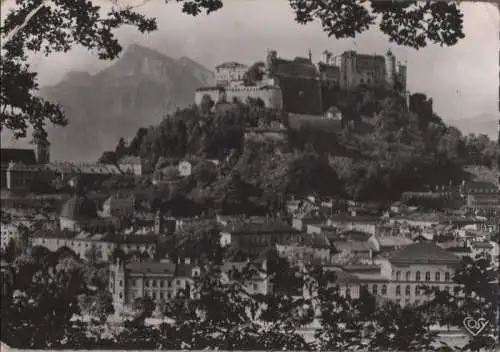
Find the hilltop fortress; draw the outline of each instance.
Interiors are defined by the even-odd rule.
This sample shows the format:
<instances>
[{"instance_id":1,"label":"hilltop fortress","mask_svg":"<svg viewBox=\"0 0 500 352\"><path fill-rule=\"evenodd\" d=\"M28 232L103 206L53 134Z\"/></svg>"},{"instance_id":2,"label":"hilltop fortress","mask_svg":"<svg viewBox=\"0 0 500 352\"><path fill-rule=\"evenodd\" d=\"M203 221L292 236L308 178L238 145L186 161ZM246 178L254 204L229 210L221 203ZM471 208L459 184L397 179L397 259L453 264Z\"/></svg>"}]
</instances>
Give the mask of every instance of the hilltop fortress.
<instances>
[{"instance_id":1,"label":"hilltop fortress","mask_svg":"<svg viewBox=\"0 0 500 352\"><path fill-rule=\"evenodd\" d=\"M267 107L279 109L294 113L309 114L322 114L330 107L325 98L331 90L338 89L351 92L361 86L372 87L381 87L406 92L406 66L396 62L396 58L389 49L385 56L360 54L353 51L347 51L337 57L328 51L324 51L322 60L315 64L310 53L308 58L300 57L290 60L279 58L276 51L268 51L265 63L260 68L262 76L259 81L250 83L245 78L250 67L241 63L233 62L223 63L215 68L215 86L198 88L195 94L195 104L200 105L204 95L208 95L214 102L239 100L244 102L248 97L262 99Z\"/></svg>"}]
</instances>

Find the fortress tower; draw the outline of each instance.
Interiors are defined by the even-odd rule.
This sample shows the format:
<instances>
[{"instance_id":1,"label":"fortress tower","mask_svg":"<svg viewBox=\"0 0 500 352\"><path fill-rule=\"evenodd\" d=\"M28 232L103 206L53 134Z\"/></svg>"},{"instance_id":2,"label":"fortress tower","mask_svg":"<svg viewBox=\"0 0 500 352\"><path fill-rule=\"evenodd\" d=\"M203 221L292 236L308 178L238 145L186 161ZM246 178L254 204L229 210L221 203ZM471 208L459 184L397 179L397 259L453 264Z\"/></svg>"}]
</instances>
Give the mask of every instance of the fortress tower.
<instances>
[{"instance_id":1,"label":"fortress tower","mask_svg":"<svg viewBox=\"0 0 500 352\"><path fill-rule=\"evenodd\" d=\"M386 65L385 69L386 77L386 81L390 87L393 87L395 82L396 70L396 59L391 50L388 50L388 51L385 56L385 65Z\"/></svg>"},{"instance_id":2,"label":"fortress tower","mask_svg":"<svg viewBox=\"0 0 500 352\"><path fill-rule=\"evenodd\" d=\"M400 63L398 63L397 81L399 82L403 91L406 91L407 79L407 66Z\"/></svg>"},{"instance_id":3,"label":"fortress tower","mask_svg":"<svg viewBox=\"0 0 500 352\"><path fill-rule=\"evenodd\" d=\"M267 51L266 64L266 71L270 72L272 68L274 59L277 59L277 51L273 50L269 50Z\"/></svg>"},{"instance_id":4,"label":"fortress tower","mask_svg":"<svg viewBox=\"0 0 500 352\"><path fill-rule=\"evenodd\" d=\"M36 146L36 155L37 163L43 165L50 163L50 144L47 139L47 132L40 129L36 129L33 133L33 142Z\"/></svg>"}]
</instances>

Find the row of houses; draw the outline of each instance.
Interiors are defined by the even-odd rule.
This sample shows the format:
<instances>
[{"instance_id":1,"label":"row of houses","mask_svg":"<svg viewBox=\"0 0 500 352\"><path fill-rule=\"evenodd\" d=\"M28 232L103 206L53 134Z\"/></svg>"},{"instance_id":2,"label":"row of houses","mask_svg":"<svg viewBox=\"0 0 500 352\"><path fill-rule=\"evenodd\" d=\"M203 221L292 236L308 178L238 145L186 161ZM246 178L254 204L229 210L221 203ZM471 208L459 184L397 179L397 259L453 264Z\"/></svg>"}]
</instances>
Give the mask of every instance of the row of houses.
<instances>
[{"instance_id":1,"label":"row of houses","mask_svg":"<svg viewBox=\"0 0 500 352\"><path fill-rule=\"evenodd\" d=\"M324 269L333 272L335 279L331 282L331 286L337 286L341 295L359 299L362 289L383 300L390 300L403 305L422 303L432 298L432 294L426 293L423 287L431 287L451 293L457 286L453 281L454 272L460 262L460 258L433 244L416 243L394 252L386 259L379 260L375 263L368 263L352 265L325 265ZM192 296L196 295L195 282L203 273L200 267L190 262L179 263L163 262L142 262L144 263L116 264L111 266L110 290L113 295L116 308L120 311L124 311L131 306L136 299L148 296L158 303L172 298L179 294ZM267 265L265 260L251 263L257 271L246 284L247 291L251 294L270 294L275 288L267 272ZM228 262L223 265L223 273L234 269L240 270L250 262ZM300 291L307 299L312 293L304 286Z\"/></svg>"}]
</instances>

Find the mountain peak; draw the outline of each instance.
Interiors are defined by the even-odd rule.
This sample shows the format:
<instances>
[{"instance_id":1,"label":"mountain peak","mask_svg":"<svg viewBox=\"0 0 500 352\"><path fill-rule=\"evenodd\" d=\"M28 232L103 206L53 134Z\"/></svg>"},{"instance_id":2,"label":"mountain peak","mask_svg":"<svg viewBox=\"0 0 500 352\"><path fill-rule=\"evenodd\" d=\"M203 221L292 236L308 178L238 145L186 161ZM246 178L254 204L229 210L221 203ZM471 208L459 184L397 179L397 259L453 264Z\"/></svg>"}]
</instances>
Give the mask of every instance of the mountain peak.
<instances>
[{"instance_id":1,"label":"mountain peak","mask_svg":"<svg viewBox=\"0 0 500 352\"><path fill-rule=\"evenodd\" d=\"M163 60L172 60L172 59L156 50L136 43L129 45L125 50L121 58L124 58L128 56L134 56L147 57L152 59Z\"/></svg>"},{"instance_id":2,"label":"mountain peak","mask_svg":"<svg viewBox=\"0 0 500 352\"><path fill-rule=\"evenodd\" d=\"M174 111L178 107L183 108L193 103L194 95L197 88L207 85L213 78L212 72L195 62L186 58L182 62L164 55L153 49L132 43L111 66L94 75L82 72L70 72L71 80L41 90L42 96L60 104L64 109L69 122L65 128L49 130L52 147L52 153L56 159L81 161L98 159L103 150L113 149L119 137L132 138L139 127L157 123L164 114ZM72 77L86 77L86 79L76 79Z\"/></svg>"}]
</instances>

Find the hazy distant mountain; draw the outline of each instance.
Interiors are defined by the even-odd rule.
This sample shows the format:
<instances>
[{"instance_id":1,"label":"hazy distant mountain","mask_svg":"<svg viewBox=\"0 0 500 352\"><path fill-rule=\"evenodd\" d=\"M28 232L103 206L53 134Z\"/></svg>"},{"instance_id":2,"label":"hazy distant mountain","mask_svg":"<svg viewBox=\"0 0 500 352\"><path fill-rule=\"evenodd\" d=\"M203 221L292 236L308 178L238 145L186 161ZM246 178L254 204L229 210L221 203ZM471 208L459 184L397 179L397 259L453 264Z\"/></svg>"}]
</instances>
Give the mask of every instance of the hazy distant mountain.
<instances>
[{"instance_id":1,"label":"hazy distant mountain","mask_svg":"<svg viewBox=\"0 0 500 352\"><path fill-rule=\"evenodd\" d=\"M120 137L131 138L139 127L157 124L165 113L193 104L196 88L214 83L213 73L201 65L185 57L175 60L154 50L137 45L130 45L112 66L94 75L84 72L70 72L61 82L54 86L42 88L41 95L62 105L69 122L65 128L49 128L49 137L52 144L51 152L53 160L95 160L106 150L113 149Z\"/></svg>"},{"instance_id":2,"label":"hazy distant mountain","mask_svg":"<svg viewBox=\"0 0 500 352\"><path fill-rule=\"evenodd\" d=\"M464 134L474 133L475 134L484 134L488 135L491 139L497 140L498 136L498 130L499 126L498 122L499 118L498 116L486 114L482 114L475 117L465 119L446 121L447 124L456 127Z\"/></svg>"}]
</instances>

